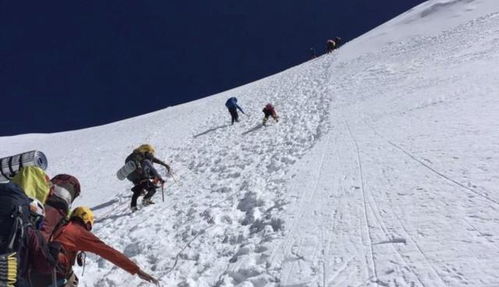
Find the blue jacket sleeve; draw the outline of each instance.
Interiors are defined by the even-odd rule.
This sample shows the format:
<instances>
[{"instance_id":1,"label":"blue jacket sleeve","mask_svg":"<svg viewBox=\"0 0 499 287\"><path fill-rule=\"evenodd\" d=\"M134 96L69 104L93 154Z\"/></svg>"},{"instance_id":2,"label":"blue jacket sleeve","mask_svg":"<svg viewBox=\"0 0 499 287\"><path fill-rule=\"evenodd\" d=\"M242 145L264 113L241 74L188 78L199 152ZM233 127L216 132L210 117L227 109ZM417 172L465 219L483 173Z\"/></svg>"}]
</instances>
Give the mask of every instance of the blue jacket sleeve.
<instances>
[{"instance_id":1,"label":"blue jacket sleeve","mask_svg":"<svg viewBox=\"0 0 499 287\"><path fill-rule=\"evenodd\" d=\"M239 105L235 104L237 108L238 109L244 114L245 114L241 107Z\"/></svg>"}]
</instances>

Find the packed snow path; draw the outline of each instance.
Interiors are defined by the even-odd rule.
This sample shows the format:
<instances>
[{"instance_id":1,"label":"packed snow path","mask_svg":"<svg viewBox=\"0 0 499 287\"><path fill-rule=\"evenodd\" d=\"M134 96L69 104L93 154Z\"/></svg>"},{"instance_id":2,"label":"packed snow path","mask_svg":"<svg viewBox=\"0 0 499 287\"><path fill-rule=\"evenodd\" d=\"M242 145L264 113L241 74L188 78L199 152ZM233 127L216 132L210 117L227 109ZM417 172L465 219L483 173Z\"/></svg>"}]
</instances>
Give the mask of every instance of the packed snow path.
<instances>
[{"instance_id":1,"label":"packed snow path","mask_svg":"<svg viewBox=\"0 0 499 287\"><path fill-rule=\"evenodd\" d=\"M78 202L92 206L98 215L94 230L102 239L123 252L168 286L499 286L499 191L499 158L499 115L499 3L495 0L442 0L427 2L349 43L337 51L257 82L194 102L105 126L51 135L28 135L0 138L2 155L40 148L49 156L49 175L63 172L75 174L81 179L83 190ZM175 178L168 177L163 203L160 190L154 198L157 203L132 214L129 210L131 183L117 181L114 174L132 148L144 142L153 144L162 158L166 157L175 171ZM130 275L102 259L89 255L84 276L80 276L82 286L150 286L138 278ZM248 116L241 114L241 122L231 125L224 103L229 96L236 96ZM268 102L274 103L281 122L261 126L262 108Z\"/></svg>"},{"instance_id":2,"label":"packed snow path","mask_svg":"<svg viewBox=\"0 0 499 287\"><path fill-rule=\"evenodd\" d=\"M128 190L123 193L127 197L120 202L118 210L123 216L117 215L116 207L106 214L113 223L107 227L98 229L100 233L112 235L118 229L137 229L138 235L151 231L151 224L156 223L159 238L134 238L131 234L123 247L140 249L131 255L142 253L142 248L155 248L157 257L163 260L160 265L154 268L165 274L165 278L186 282L197 278L196 284L211 286L225 282L241 282L254 279L265 285L274 279L262 267L266 249L261 234L267 233L270 241L282 230L282 220L275 215L286 202L285 178L291 166L311 148L328 127L327 120L330 99L325 97L331 93L327 90L330 74L330 61L318 61L313 64L305 66L300 73L284 73L259 82L257 88L241 89L235 94L249 116L241 115L241 121L231 126L228 122L228 114L225 110L207 116L208 120L196 130L194 135L184 146L177 148L172 156L174 167L179 168L178 175L181 185L168 186L174 193L168 193L166 206L161 208L161 217L168 217L169 221L164 222L153 214L158 211L151 207L130 215L128 208ZM271 119L266 126L261 126L262 116L261 110L266 102L272 102L278 110L280 122L276 123ZM240 257L249 257L256 262L232 269L233 264L239 266ZM151 213L147 225L141 224L146 216L142 212ZM103 284L110 281L108 276L95 284ZM117 234L110 241L117 241L121 235ZM104 218L103 224L110 222Z\"/></svg>"}]
</instances>

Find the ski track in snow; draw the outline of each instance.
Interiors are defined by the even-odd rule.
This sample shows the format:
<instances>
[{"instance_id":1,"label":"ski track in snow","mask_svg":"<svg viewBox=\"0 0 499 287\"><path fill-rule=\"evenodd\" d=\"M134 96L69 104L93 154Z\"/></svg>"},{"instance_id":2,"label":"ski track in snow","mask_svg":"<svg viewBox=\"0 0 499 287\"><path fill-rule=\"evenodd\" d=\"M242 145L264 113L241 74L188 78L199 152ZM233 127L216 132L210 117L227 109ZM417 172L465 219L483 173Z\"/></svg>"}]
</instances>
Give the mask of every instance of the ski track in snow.
<instances>
[{"instance_id":1,"label":"ski track in snow","mask_svg":"<svg viewBox=\"0 0 499 287\"><path fill-rule=\"evenodd\" d=\"M499 68L499 9L493 10L438 32L400 38L360 54L362 43L390 34L390 26L381 26L338 50L268 78L183 106L145 116L146 126L138 119L127 120L111 129L102 127L57 135L68 142L77 142L80 133L90 140L84 146L70 146L71 154L51 157L58 162L69 162L90 174L99 174L91 188L100 188L108 201L93 206L97 216L95 231L101 238L123 252L147 271L161 279L161 286L241 286L245 287L278 286L289 287L322 286L499 286L499 233L498 152ZM158 151L169 154L175 177L166 176L165 203L159 190L154 198L156 205L142 207L138 212L130 213L131 184L101 185L99 181L114 175L102 174L102 165L110 161L105 156L119 145L123 155L136 144L121 138L129 130L143 130L139 142L154 142ZM425 2L391 22L416 27L418 22L446 16L451 24L483 5L490 8L492 0ZM103 259L89 254L81 286L151 286L135 276L131 276ZM241 122L231 125L223 102L234 95L248 115L240 115ZM262 108L268 102L273 103L280 117L279 124L269 120L267 126L262 126ZM37 137L54 155L57 148L46 134ZM20 138L16 149L29 148L28 135ZM118 142L102 144L101 139L110 135ZM169 134L167 125L178 126L176 134ZM90 151L96 154L92 160L82 160ZM118 169L122 159L110 162ZM449 17L448 10L458 14ZM77 166L72 158L80 159Z\"/></svg>"}]
</instances>

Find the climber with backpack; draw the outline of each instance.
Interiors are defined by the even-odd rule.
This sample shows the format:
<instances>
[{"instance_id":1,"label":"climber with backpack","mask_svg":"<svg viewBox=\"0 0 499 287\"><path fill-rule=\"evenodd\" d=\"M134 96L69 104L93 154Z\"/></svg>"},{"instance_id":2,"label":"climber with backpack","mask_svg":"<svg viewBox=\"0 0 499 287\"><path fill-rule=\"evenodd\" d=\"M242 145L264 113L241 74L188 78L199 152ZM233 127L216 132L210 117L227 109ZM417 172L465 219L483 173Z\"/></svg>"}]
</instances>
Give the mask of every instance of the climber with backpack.
<instances>
[{"instance_id":1,"label":"climber with backpack","mask_svg":"<svg viewBox=\"0 0 499 287\"><path fill-rule=\"evenodd\" d=\"M80 184L77 178L71 175L65 174L59 174L51 179L52 187L52 191L45 203L45 210L46 214L40 231L45 240L52 245L54 232L66 224L71 205L75 199L80 195ZM34 271L31 275L34 287L46 287L54 281L53 274L48 272L38 272ZM56 270L51 270L52 272L56 272Z\"/></svg>"},{"instance_id":2,"label":"climber with backpack","mask_svg":"<svg viewBox=\"0 0 499 287\"><path fill-rule=\"evenodd\" d=\"M339 37L337 36L333 39L335 40L330 39L326 41L326 52L329 53L336 49L338 49L342 44L342 39Z\"/></svg>"},{"instance_id":3,"label":"climber with backpack","mask_svg":"<svg viewBox=\"0 0 499 287\"><path fill-rule=\"evenodd\" d=\"M45 215L45 211L42 202L50 192L51 186L47 176L40 167L31 166L20 169L10 182L0 184L0 286L31 287L31 272L49 272L56 266L60 245L56 243L48 245L39 231Z\"/></svg>"},{"instance_id":4,"label":"climber with backpack","mask_svg":"<svg viewBox=\"0 0 499 287\"><path fill-rule=\"evenodd\" d=\"M336 36L334 40L335 44L335 48L337 49L340 48L341 45L343 45L343 41L341 37L337 36Z\"/></svg>"},{"instance_id":5,"label":"climber with backpack","mask_svg":"<svg viewBox=\"0 0 499 287\"><path fill-rule=\"evenodd\" d=\"M170 175L171 173L171 169L169 165L158 159L154 155L156 150L149 144L142 144L131 153L125 160L125 164L132 162L135 167L135 169L125 177L135 185L132 189L133 193L131 204L131 209L133 212L137 210L137 200L139 196L146 192L146 193L143 199L143 205L147 205L154 204L151 198L156 193L156 189L159 188L158 184L163 185L165 181L159 174L152 164L154 163L163 165L167 170Z\"/></svg>"},{"instance_id":6,"label":"climber with backpack","mask_svg":"<svg viewBox=\"0 0 499 287\"><path fill-rule=\"evenodd\" d=\"M56 230L53 236L53 241L59 243L62 247L62 251L59 256L57 275L57 282L65 285L58 285L56 286L73 287L78 285L78 279L71 268L77 261L81 261L81 252L90 252L100 256L133 275L137 274L142 279L151 283L158 284L158 280L145 272L136 264L123 254L102 241L95 235L91 231L95 220L93 212L87 207L81 206L74 209L71 214L67 223ZM78 264L83 263L85 262L78 262Z\"/></svg>"},{"instance_id":7,"label":"climber with backpack","mask_svg":"<svg viewBox=\"0 0 499 287\"><path fill-rule=\"evenodd\" d=\"M264 114L263 123L261 123L265 126L267 121L270 116L277 122L279 117L277 115L275 109L272 104L268 103L264 108L262 111Z\"/></svg>"},{"instance_id":8,"label":"climber with backpack","mask_svg":"<svg viewBox=\"0 0 499 287\"><path fill-rule=\"evenodd\" d=\"M226 101L225 105L227 108L231 116L231 123L233 126L234 122L239 122L239 116L237 111L238 109L244 114L245 114L241 107L237 104L237 98L235 97L231 97Z\"/></svg>"}]
</instances>

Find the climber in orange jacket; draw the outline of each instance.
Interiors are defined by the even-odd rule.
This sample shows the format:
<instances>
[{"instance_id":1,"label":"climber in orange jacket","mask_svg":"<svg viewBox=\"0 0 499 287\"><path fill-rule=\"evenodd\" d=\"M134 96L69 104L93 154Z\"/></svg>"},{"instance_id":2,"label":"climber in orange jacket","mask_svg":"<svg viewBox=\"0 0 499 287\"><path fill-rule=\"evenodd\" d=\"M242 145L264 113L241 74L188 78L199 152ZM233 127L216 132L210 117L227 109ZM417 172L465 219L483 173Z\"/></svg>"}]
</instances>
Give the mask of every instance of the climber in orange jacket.
<instances>
[{"instance_id":1,"label":"climber in orange jacket","mask_svg":"<svg viewBox=\"0 0 499 287\"><path fill-rule=\"evenodd\" d=\"M106 244L91 232L94 221L94 216L92 211L86 207L77 207L72 211L69 222L54 233L53 241L61 243L63 250L59 255L58 264L58 278L63 277L69 283L76 281L75 287L78 280L72 271L72 267L76 261L78 252L83 251L94 253L109 261L133 275L137 274L141 279L158 285L158 280L146 273L136 264L123 254L115 249Z\"/></svg>"}]
</instances>

